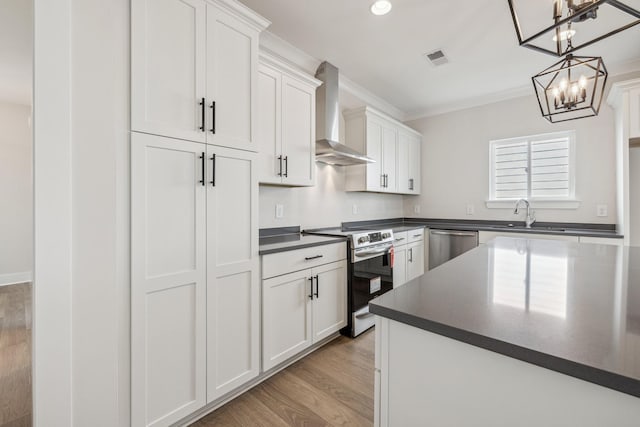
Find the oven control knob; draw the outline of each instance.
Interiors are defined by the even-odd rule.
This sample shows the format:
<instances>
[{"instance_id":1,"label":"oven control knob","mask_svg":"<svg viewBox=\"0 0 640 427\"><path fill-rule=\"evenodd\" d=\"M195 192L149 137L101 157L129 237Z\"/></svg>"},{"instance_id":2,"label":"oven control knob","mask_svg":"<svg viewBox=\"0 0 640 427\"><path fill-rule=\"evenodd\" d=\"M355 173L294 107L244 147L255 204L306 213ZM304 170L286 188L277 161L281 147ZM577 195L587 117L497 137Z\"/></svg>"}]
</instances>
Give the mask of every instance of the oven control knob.
<instances>
[{"instance_id":1,"label":"oven control knob","mask_svg":"<svg viewBox=\"0 0 640 427\"><path fill-rule=\"evenodd\" d=\"M363 236L358 239L358 243L361 244L365 243L369 241L369 236Z\"/></svg>"},{"instance_id":2,"label":"oven control knob","mask_svg":"<svg viewBox=\"0 0 640 427\"><path fill-rule=\"evenodd\" d=\"M387 239L391 237L390 233L382 233L382 237L383 239Z\"/></svg>"}]
</instances>

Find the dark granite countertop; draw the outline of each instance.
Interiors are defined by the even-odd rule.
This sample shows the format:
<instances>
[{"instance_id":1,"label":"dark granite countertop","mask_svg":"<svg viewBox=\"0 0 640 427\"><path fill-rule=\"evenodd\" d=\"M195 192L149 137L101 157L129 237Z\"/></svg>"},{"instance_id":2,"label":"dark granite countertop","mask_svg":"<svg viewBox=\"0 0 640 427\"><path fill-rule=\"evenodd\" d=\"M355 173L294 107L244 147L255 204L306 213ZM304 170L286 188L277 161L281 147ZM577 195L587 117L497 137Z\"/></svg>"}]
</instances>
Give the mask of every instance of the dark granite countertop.
<instances>
[{"instance_id":1,"label":"dark granite countertop","mask_svg":"<svg viewBox=\"0 0 640 427\"><path fill-rule=\"evenodd\" d=\"M342 228L347 229L384 228L393 228L394 232L398 232L413 229L417 226L423 226L428 228L467 231L485 231L541 234L612 238L623 238L623 234L617 234L615 224L555 223L549 222L535 222L531 228L526 228L523 221L510 221L469 220L447 219L410 218L396 218L392 219L352 222L343 223Z\"/></svg>"},{"instance_id":2,"label":"dark granite countertop","mask_svg":"<svg viewBox=\"0 0 640 427\"><path fill-rule=\"evenodd\" d=\"M426 273L422 276L372 301L369 308L372 313L616 390L640 397L640 271L640 248L531 239L527 240L502 237L480 246Z\"/></svg>"},{"instance_id":3,"label":"dark granite countertop","mask_svg":"<svg viewBox=\"0 0 640 427\"><path fill-rule=\"evenodd\" d=\"M300 233L300 227L285 227L283 228L261 229L259 243L259 255L263 255L317 246L346 241L346 237L335 237L311 235L304 235Z\"/></svg>"}]
</instances>

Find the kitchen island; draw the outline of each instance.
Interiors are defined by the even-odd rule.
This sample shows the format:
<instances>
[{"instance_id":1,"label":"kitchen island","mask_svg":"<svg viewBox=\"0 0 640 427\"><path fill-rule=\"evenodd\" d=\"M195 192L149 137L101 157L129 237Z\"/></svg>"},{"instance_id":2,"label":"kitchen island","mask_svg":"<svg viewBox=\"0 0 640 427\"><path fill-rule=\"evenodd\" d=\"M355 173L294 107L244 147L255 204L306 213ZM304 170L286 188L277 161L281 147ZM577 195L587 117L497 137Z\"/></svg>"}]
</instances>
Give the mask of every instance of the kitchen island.
<instances>
[{"instance_id":1,"label":"kitchen island","mask_svg":"<svg viewBox=\"0 0 640 427\"><path fill-rule=\"evenodd\" d=\"M640 418L640 248L525 239L498 238L458 257L370 303L370 311L378 316L376 328L376 425L383 426L604 426L639 426Z\"/></svg>"}]
</instances>

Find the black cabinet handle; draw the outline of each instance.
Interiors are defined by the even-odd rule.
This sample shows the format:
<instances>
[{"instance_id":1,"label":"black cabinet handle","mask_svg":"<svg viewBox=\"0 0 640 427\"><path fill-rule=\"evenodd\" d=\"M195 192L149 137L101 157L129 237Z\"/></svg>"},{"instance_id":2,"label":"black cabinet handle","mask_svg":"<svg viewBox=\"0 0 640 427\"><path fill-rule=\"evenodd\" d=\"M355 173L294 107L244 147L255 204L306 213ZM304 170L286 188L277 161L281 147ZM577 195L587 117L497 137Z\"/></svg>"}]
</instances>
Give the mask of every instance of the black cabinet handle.
<instances>
[{"instance_id":1,"label":"black cabinet handle","mask_svg":"<svg viewBox=\"0 0 640 427\"><path fill-rule=\"evenodd\" d=\"M285 168L284 177L288 177L288 156L285 156L284 159L285 164Z\"/></svg>"},{"instance_id":2,"label":"black cabinet handle","mask_svg":"<svg viewBox=\"0 0 640 427\"><path fill-rule=\"evenodd\" d=\"M209 182L215 187L216 185L216 154L213 154L211 158L212 162L212 181Z\"/></svg>"},{"instance_id":3,"label":"black cabinet handle","mask_svg":"<svg viewBox=\"0 0 640 427\"><path fill-rule=\"evenodd\" d=\"M307 261L316 259L321 258L324 256L322 255L318 255L310 257L305 257L305 261L306 259Z\"/></svg>"},{"instance_id":4,"label":"black cabinet handle","mask_svg":"<svg viewBox=\"0 0 640 427\"><path fill-rule=\"evenodd\" d=\"M279 165L279 171L278 176L282 177L283 175L283 157L281 154L279 157L278 155Z\"/></svg>"},{"instance_id":5,"label":"black cabinet handle","mask_svg":"<svg viewBox=\"0 0 640 427\"><path fill-rule=\"evenodd\" d=\"M202 176L201 174L202 178L200 181L200 182L204 187L205 183L205 154L203 151L200 157L199 157L201 160L201 165L202 171L201 169Z\"/></svg>"},{"instance_id":6,"label":"black cabinet handle","mask_svg":"<svg viewBox=\"0 0 640 427\"><path fill-rule=\"evenodd\" d=\"M411 249L410 247L409 252L410 257L409 262L413 262L413 256L412 247Z\"/></svg>"},{"instance_id":7,"label":"black cabinet handle","mask_svg":"<svg viewBox=\"0 0 640 427\"><path fill-rule=\"evenodd\" d=\"M210 129L213 134L217 133L216 132L216 103L217 102L213 101L210 107L212 110L212 128Z\"/></svg>"},{"instance_id":8,"label":"black cabinet handle","mask_svg":"<svg viewBox=\"0 0 640 427\"><path fill-rule=\"evenodd\" d=\"M409 180L409 188L410 190L414 190L414 179L412 178L410 179Z\"/></svg>"},{"instance_id":9,"label":"black cabinet handle","mask_svg":"<svg viewBox=\"0 0 640 427\"><path fill-rule=\"evenodd\" d=\"M317 275L315 276L316 284L316 290L315 294L314 294L317 299L319 299L319 275Z\"/></svg>"},{"instance_id":10,"label":"black cabinet handle","mask_svg":"<svg viewBox=\"0 0 640 427\"><path fill-rule=\"evenodd\" d=\"M388 175L386 174L384 174L384 187L387 188L388 188Z\"/></svg>"},{"instance_id":11,"label":"black cabinet handle","mask_svg":"<svg viewBox=\"0 0 640 427\"><path fill-rule=\"evenodd\" d=\"M201 107L201 121L202 125L198 128L203 132L205 131L205 97L201 98L201 102L199 104Z\"/></svg>"},{"instance_id":12,"label":"black cabinet handle","mask_svg":"<svg viewBox=\"0 0 640 427\"><path fill-rule=\"evenodd\" d=\"M313 277L311 277L308 279L310 282L310 294L308 296L312 301L313 299Z\"/></svg>"},{"instance_id":13,"label":"black cabinet handle","mask_svg":"<svg viewBox=\"0 0 640 427\"><path fill-rule=\"evenodd\" d=\"M381 187L383 187L384 189L385 185L385 176L383 173L381 176Z\"/></svg>"}]
</instances>

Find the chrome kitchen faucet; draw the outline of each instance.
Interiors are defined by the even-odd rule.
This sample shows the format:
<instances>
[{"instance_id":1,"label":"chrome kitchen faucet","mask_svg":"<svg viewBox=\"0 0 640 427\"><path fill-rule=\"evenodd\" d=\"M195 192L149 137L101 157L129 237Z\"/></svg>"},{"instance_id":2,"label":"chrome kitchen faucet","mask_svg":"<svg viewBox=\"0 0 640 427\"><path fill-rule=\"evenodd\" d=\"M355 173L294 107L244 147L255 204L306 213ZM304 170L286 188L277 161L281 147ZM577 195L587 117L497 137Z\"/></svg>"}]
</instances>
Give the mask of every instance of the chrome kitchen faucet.
<instances>
[{"instance_id":1,"label":"chrome kitchen faucet","mask_svg":"<svg viewBox=\"0 0 640 427\"><path fill-rule=\"evenodd\" d=\"M519 207L522 201L526 206L526 217L525 222L526 228L531 228L531 226L536 220L534 216L532 216L532 212L530 208L530 203L525 199L519 199L516 203L515 209L514 210L514 214L518 215L519 211Z\"/></svg>"}]
</instances>

